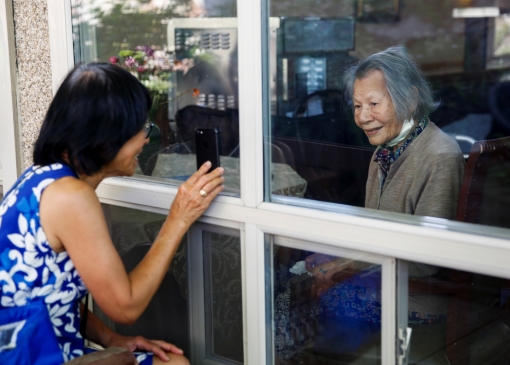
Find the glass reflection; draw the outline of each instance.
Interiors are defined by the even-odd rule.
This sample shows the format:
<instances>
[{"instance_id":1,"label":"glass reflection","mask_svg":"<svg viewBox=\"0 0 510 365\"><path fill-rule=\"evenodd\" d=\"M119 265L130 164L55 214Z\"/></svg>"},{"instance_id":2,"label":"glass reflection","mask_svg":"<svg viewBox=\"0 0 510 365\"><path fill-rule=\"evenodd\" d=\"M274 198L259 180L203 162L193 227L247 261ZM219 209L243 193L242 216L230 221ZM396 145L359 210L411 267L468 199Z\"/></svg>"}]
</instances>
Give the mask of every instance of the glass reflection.
<instances>
[{"instance_id":1,"label":"glass reflection","mask_svg":"<svg viewBox=\"0 0 510 365\"><path fill-rule=\"evenodd\" d=\"M104 323L117 332L124 335L133 336L141 335L147 338L156 338L164 340L181 348L188 357L190 353L189 328L188 292L186 261L186 236L175 255L169 269L156 293L144 312L133 325L123 325L115 323L106 316L98 306L94 304L94 312ZM103 205L103 209L112 241L122 260L127 272L132 271L150 249L152 243L158 234L167 216L163 215L110 205Z\"/></svg>"},{"instance_id":2,"label":"glass reflection","mask_svg":"<svg viewBox=\"0 0 510 365\"><path fill-rule=\"evenodd\" d=\"M226 167L226 193L239 195L239 140L236 1L230 0L177 0L120 1L112 0L72 0L72 7L75 63L95 61L111 62L129 70L149 89L153 103L148 117L155 125L150 141L138 158L139 165L137 171L138 178L149 177L153 180L179 185L196 170L194 128L218 128L220 132L220 163Z\"/></svg>"},{"instance_id":3,"label":"glass reflection","mask_svg":"<svg viewBox=\"0 0 510 365\"><path fill-rule=\"evenodd\" d=\"M408 301L409 311L408 326L412 329L409 359L409 364L502 364L510 361L510 328L508 280L484 275L409 262L409 298L400 298ZM415 315L416 309L427 315Z\"/></svg>"},{"instance_id":4,"label":"glass reflection","mask_svg":"<svg viewBox=\"0 0 510 365\"><path fill-rule=\"evenodd\" d=\"M272 290L274 305L273 319L274 323L274 355L276 364L316 364L381 363L381 266L370 264L366 262L274 245L273 272Z\"/></svg>"},{"instance_id":5,"label":"glass reflection","mask_svg":"<svg viewBox=\"0 0 510 365\"><path fill-rule=\"evenodd\" d=\"M321 2L314 0L301 1L299 6L286 0L268 1L269 11L268 80L270 96L270 135L267 139L271 144L287 151L283 161L291 166L307 183L304 198L411 214L439 217L474 223L508 227L509 223L497 217L508 216L510 195L510 138L510 124L508 120L508 84L510 64L507 42L509 35L508 16L504 7L498 8L500 16L489 18L453 18L454 9L475 6L455 1L406 2L394 1ZM441 189L452 190L442 197L424 197L422 203L407 196L406 183L416 183L413 177L394 177L393 183L402 184L399 197L407 201L397 207L372 202L374 195L366 189L375 191L380 184L379 171L371 166L376 158L375 149L382 150L380 141L373 141L355 122L352 96L345 94L344 78L346 70L373 55L397 45L402 45L421 71L439 106L428 113L429 128L433 123L449 143L434 142L452 146L442 157L431 160L422 148L412 173L426 174L432 164L444 169L433 189L437 194ZM412 113L399 119L401 123L414 117L415 127L422 121L420 117ZM413 99L413 92L399 87L398 91L409 101ZM389 150L396 165L400 163L397 148ZM400 79L415 84L416 80L401 72ZM459 163L442 167L444 162L458 157ZM416 148L401 151L402 161ZM462 172L460 152L466 162L466 173ZM430 209L418 208L425 201ZM474 210L467 214L462 204ZM276 147L269 150L274 160ZM407 131L407 138L413 133L414 128ZM486 144L482 140L498 140ZM425 143L433 150L432 143ZM423 185L419 191L427 191Z\"/></svg>"},{"instance_id":6,"label":"glass reflection","mask_svg":"<svg viewBox=\"0 0 510 365\"><path fill-rule=\"evenodd\" d=\"M203 232L204 244L204 271L206 318L206 357L227 364L244 364L243 327L242 296L240 238L223 234Z\"/></svg>"}]
</instances>

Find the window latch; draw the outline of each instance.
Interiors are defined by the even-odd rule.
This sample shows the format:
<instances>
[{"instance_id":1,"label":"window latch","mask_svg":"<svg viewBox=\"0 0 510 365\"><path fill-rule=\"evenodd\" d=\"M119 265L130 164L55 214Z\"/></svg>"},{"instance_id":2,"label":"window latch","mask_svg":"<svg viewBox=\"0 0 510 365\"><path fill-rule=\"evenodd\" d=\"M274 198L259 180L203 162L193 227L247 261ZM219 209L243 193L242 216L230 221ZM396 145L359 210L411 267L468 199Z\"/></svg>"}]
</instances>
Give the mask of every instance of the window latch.
<instances>
[{"instance_id":1,"label":"window latch","mask_svg":"<svg viewBox=\"0 0 510 365\"><path fill-rule=\"evenodd\" d=\"M408 357L410 349L410 342L411 338L412 328L409 327L405 328L398 328L397 355L397 365L408 365Z\"/></svg>"}]
</instances>

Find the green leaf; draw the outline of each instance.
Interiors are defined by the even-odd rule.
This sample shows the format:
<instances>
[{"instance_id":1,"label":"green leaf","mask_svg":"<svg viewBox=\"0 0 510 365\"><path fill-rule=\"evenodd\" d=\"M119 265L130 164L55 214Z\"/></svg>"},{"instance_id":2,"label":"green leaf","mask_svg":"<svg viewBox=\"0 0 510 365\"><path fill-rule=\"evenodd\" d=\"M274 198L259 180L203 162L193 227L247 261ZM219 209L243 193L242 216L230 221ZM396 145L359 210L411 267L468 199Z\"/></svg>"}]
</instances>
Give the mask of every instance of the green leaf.
<instances>
[{"instance_id":1,"label":"green leaf","mask_svg":"<svg viewBox=\"0 0 510 365\"><path fill-rule=\"evenodd\" d=\"M130 56L133 56L135 53L135 51L129 50L122 50L119 52L119 56L122 57L126 58Z\"/></svg>"},{"instance_id":2,"label":"green leaf","mask_svg":"<svg viewBox=\"0 0 510 365\"><path fill-rule=\"evenodd\" d=\"M145 57L146 56L145 52L141 51L137 51L132 55L135 60L138 61L142 61Z\"/></svg>"}]
</instances>

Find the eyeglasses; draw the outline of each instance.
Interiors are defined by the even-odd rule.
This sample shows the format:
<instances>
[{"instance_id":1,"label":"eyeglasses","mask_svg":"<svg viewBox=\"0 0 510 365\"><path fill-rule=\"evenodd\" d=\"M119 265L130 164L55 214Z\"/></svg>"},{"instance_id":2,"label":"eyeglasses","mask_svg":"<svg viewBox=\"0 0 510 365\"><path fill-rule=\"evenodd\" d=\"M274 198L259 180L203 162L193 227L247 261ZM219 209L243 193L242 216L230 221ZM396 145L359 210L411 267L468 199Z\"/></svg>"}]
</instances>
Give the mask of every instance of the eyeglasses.
<instances>
[{"instance_id":1,"label":"eyeglasses","mask_svg":"<svg viewBox=\"0 0 510 365\"><path fill-rule=\"evenodd\" d=\"M155 125L151 122L146 122L144 126L145 135L145 139L149 138L151 134L152 130L154 126Z\"/></svg>"}]
</instances>

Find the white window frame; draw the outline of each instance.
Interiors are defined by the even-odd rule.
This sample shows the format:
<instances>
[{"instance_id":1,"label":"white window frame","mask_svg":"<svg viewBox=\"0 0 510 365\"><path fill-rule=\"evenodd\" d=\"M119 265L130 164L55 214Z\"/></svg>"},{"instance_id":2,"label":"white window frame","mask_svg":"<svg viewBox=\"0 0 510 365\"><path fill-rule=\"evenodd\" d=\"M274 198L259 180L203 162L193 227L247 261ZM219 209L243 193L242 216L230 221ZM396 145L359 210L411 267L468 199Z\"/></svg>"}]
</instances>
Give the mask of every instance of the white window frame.
<instances>
[{"instance_id":1,"label":"white window frame","mask_svg":"<svg viewBox=\"0 0 510 365\"><path fill-rule=\"evenodd\" d=\"M261 364L266 362L266 321L265 260L265 234L296 238L334 249L355 250L386 257L419 262L505 278L509 278L510 237L509 230L422 217L409 217L387 212L376 212L360 208L328 205L324 203L301 201L309 206L293 206L293 201L282 199L280 204L264 202L263 110L263 67L262 18L264 1L237 1L238 25L239 95L241 166L241 198L219 196L199 221L241 230L245 360L245 364ZM100 200L105 203L166 214L177 192L176 187L130 179L112 178L103 182L96 191ZM48 10L54 91L73 64L71 33L70 0L48 0ZM382 363L386 365L395 364L395 344L389 340ZM388 325L387 337L395 339L395 326ZM383 283L384 288L396 288L394 283Z\"/></svg>"},{"instance_id":2,"label":"white window frame","mask_svg":"<svg viewBox=\"0 0 510 365\"><path fill-rule=\"evenodd\" d=\"M16 98L17 92L16 61L12 1L0 2L0 64L4 66L0 68L0 109L2 113L0 120L0 187L5 193L13 185L21 172L20 147L18 135L17 112L17 102Z\"/></svg>"}]
</instances>

